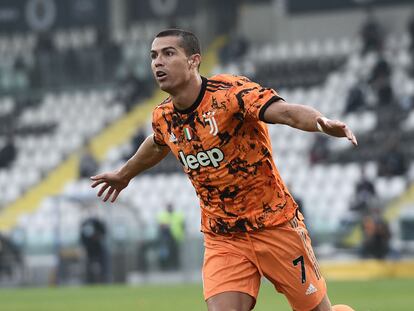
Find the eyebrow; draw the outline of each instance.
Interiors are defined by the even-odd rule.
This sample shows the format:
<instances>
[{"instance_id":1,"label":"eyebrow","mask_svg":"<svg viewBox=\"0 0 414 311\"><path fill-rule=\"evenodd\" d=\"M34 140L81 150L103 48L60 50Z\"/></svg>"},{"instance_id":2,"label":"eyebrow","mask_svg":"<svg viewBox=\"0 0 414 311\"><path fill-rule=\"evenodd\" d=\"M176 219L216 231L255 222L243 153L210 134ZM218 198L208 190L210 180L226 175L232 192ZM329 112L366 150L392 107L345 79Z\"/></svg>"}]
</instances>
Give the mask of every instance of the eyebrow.
<instances>
[{"instance_id":1,"label":"eyebrow","mask_svg":"<svg viewBox=\"0 0 414 311\"><path fill-rule=\"evenodd\" d=\"M176 48L172 46L167 46L169 47L165 47L160 50L163 51L164 51L164 52L169 49L178 50ZM158 51L155 50L151 50L150 53L155 53Z\"/></svg>"}]
</instances>

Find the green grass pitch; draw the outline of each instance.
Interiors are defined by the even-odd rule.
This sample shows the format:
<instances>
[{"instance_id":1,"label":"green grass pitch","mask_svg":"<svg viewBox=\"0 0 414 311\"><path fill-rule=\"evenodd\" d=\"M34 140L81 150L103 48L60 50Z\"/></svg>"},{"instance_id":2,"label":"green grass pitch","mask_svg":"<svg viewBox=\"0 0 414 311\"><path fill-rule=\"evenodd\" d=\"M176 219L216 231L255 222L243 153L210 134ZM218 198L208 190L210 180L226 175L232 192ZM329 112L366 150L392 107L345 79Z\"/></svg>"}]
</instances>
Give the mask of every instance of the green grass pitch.
<instances>
[{"instance_id":1,"label":"green grass pitch","mask_svg":"<svg viewBox=\"0 0 414 311\"><path fill-rule=\"evenodd\" d=\"M134 310L141 311L185 311L206 310L205 304L202 298L202 290L201 285L178 285L174 286L139 286L135 287L119 286L86 287L26 289L0 289L0 311L130 311ZM384 280L368 281L328 282L329 295L333 303L346 303L350 305L357 311L414 311L414 279L385 279ZM288 311L290 308L282 295L276 294L271 285L263 284L260 291L255 311Z\"/></svg>"}]
</instances>

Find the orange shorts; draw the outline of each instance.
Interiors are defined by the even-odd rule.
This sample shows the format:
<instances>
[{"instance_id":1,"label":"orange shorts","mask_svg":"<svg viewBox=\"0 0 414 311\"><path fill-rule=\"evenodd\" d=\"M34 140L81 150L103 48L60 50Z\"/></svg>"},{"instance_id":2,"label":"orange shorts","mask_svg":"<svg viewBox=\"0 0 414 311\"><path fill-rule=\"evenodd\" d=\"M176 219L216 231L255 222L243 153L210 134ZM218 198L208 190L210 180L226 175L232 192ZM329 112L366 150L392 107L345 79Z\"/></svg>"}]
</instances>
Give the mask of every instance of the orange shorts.
<instances>
[{"instance_id":1,"label":"orange shorts","mask_svg":"<svg viewBox=\"0 0 414 311\"><path fill-rule=\"evenodd\" d=\"M277 291L285 295L293 309L297 311L311 310L319 304L326 293L326 285L313 251L310 239L301 214L297 217L293 217L290 221L278 226L248 233L237 233L225 235L220 235L212 233L204 233L204 241L205 249L203 269L203 284L205 300L217 294L229 291L236 291L246 293L256 300L260 285L261 276L266 277L275 287Z\"/></svg>"}]
</instances>

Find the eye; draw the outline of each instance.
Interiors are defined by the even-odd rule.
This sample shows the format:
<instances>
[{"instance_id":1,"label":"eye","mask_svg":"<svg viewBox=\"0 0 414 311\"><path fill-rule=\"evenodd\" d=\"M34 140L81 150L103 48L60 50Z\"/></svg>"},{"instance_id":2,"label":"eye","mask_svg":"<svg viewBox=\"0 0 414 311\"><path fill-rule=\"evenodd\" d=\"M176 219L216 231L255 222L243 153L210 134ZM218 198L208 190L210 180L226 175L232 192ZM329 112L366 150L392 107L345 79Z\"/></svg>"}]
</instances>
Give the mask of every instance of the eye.
<instances>
[{"instance_id":1,"label":"eye","mask_svg":"<svg viewBox=\"0 0 414 311\"><path fill-rule=\"evenodd\" d=\"M156 58L156 54L155 53L151 53L150 55L151 59L155 59Z\"/></svg>"},{"instance_id":2,"label":"eye","mask_svg":"<svg viewBox=\"0 0 414 311\"><path fill-rule=\"evenodd\" d=\"M174 53L171 51L167 51L166 54L168 56L172 56Z\"/></svg>"}]
</instances>

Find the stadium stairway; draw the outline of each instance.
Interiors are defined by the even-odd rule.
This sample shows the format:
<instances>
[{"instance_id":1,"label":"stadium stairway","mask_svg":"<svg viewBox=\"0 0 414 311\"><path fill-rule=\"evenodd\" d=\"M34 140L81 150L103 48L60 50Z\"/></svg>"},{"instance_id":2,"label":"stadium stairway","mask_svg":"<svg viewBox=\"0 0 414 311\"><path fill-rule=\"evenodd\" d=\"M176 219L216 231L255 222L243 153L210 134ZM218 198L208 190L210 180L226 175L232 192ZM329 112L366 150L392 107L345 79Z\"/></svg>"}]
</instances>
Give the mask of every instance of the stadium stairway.
<instances>
[{"instance_id":1,"label":"stadium stairway","mask_svg":"<svg viewBox=\"0 0 414 311\"><path fill-rule=\"evenodd\" d=\"M391 202L390 203L386 208L385 217L386 220L390 222L400 215L399 214L404 207L409 204L414 204L414 184L412 184L403 194Z\"/></svg>"},{"instance_id":2,"label":"stadium stairway","mask_svg":"<svg viewBox=\"0 0 414 311\"><path fill-rule=\"evenodd\" d=\"M4 208L0 213L0 232L6 232L13 228L21 215L33 212L38 208L44 198L58 194L63 190L66 183L77 178L77 174L79 161L79 152L74 152L54 170L47 175L45 179L35 186L27 191L24 195ZM132 138L137 128L143 125L150 116L153 107L160 103L167 95L161 91L156 91L152 97L141 104L136 106L133 110L115 122L91 140L89 143L94 156L101 161L110 149L123 143ZM218 50L226 43L227 37L221 36L214 40L203 57L203 62L199 71L204 75L208 75L212 70L214 65L218 63Z\"/></svg>"},{"instance_id":3,"label":"stadium stairway","mask_svg":"<svg viewBox=\"0 0 414 311\"><path fill-rule=\"evenodd\" d=\"M331 260L320 261L322 273L326 279L333 280L366 280L390 278L414 278L414 260L408 260L395 261L387 260L347 260L345 261Z\"/></svg>"}]
</instances>

